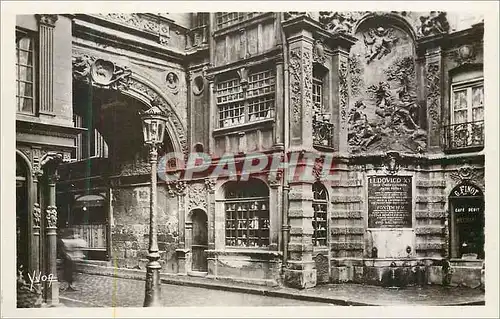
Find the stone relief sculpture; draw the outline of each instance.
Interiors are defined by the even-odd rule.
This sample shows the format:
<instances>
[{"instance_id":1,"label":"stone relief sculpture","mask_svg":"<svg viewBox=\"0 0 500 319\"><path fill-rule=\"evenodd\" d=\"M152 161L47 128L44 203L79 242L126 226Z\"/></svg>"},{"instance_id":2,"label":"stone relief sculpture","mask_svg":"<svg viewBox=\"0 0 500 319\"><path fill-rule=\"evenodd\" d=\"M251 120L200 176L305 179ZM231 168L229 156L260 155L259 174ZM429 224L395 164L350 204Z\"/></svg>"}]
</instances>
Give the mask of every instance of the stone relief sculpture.
<instances>
[{"instance_id":1,"label":"stone relief sculpture","mask_svg":"<svg viewBox=\"0 0 500 319\"><path fill-rule=\"evenodd\" d=\"M178 85L178 78L176 74L172 72L169 72L166 77L167 86L169 89L173 94L177 94L179 92Z\"/></svg>"},{"instance_id":2,"label":"stone relief sculpture","mask_svg":"<svg viewBox=\"0 0 500 319\"><path fill-rule=\"evenodd\" d=\"M114 64L113 62L85 55L83 55L72 58L73 68L73 76L75 79L82 80L87 83L93 83L103 87L108 87L112 89L123 89L129 87L129 79L132 73L127 67L121 67Z\"/></svg>"},{"instance_id":3,"label":"stone relief sculpture","mask_svg":"<svg viewBox=\"0 0 500 319\"><path fill-rule=\"evenodd\" d=\"M365 34L363 34L364 42L367 48L366 56L367 60L367 64L376 59L378 60L391 52L391 47L396 43L398 39L393 36L393 30L389 28L385 28L381 26L376 29L370 29L368 32L368 39Z\"/></svg>"},{"instance_id":4,"label":"stone relief sculpture","mask_svg":"<svg viewBox=\"0 0 500 319\"><path fill-rule=\"evenodd\" d=\"M417 32L419 36L427 36L449 32L450 26L447 20L446 16L446 12L438 11L431 11L429 15L419 17L421 24L419 27Z\"/></svg>"},{"instance_id":5,"label":"stone relief sculpture","mask_svg":"<svg viewBox=\"0 0 500 319\"><path fill-rule=\"evenodd\" d=\"M403 151L420 152L425 149L427 136L425 131L421 129L420 111L421 107L416 95L416 75L413 54L414 45L411 36L404 31L391 25L384 25L375 29L359 30L356 36L361 40L353 48L349 58L352 99L347 121L348 129L348 143L352 152L375 150L388 151Z\"/></svg>"},{"instance_id":6,"label":"stone relief sculpture","mask_svg":"<svg viewBox=\"0 0 500 319\"><path fill-rule=\"evenodd\" d=\"M319 11L319 22L323 24L326 30L330 31L332 33L351 33L357 21L360 17L360 13L356 12L337 12Z\"/></svg>"}]
</instances>

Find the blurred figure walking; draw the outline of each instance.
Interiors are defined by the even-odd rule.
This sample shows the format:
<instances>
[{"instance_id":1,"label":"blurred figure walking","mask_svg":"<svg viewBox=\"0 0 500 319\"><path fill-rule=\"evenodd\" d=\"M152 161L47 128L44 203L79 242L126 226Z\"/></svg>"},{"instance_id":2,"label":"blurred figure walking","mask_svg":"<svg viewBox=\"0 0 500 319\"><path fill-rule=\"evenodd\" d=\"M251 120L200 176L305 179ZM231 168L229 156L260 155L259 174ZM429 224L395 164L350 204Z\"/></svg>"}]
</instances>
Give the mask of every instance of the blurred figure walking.
<instances>
[{"instance_id":1,"label":"blurred figure walking","mask_svg":"<svg viewBox=\"0 0 500 319\"><path fill-rule=\"evenodd\" d=\"M69 289L74 291L78 290L74 285L74 279L76 271L77 271L76 266L77 261L83 260L85 256L82 249L86 247L86 243L79 235L75 229L69 229L65 237L61 239L61 243L63 262L63 279L68 283L68 287L63 290Z\"/></svg>"}]
</instances>

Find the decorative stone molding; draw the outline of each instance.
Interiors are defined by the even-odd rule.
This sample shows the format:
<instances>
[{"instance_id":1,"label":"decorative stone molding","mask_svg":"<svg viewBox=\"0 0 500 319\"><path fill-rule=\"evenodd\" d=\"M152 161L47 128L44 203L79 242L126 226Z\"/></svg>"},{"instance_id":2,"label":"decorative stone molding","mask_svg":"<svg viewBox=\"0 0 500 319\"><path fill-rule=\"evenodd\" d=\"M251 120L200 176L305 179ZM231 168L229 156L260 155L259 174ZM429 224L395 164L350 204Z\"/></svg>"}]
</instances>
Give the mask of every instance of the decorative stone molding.
<instances>
[{"instance_id":1,"label":"decorative stone molding","mask_svg":"<svg viewBox=\"0 0 500 319\"><path fill-rule=\"evenodd\" d=\"M441 219L445 218L447 214L446 211L431 211L429 210L425 211L421 211L417 210L416 212L415 210L415 218L420 219Z\"/></svg>"},{"instance_id":2,"label":"decorative stone molding","mask_svg":"<svg viewBox=\"0 0 500 319\"><path fill-rule=\"evenodd\" d=\"M457 169L456 172L452 172L450 176L456 183L472 182L478 185L484 185L484 171L476 168L467 164L465 164Z\"/></svg>"},{"instance_id":3,"label":"decorative stone molding","mask_svg":"<svg viewBox=\"0 0 500 319\"><path fill-rule=\"evenodd\" d=\"M160 18L160 16L156 17L149 15L137 13L112 13L106 14L100 13L96 15L110 21L126 25L133 28L150 33L157 35L157 41L162 45L167 45L171 37L170 34L170 26L168 22Z\"/></svg>"},{"instance_id":4,"label":"decorative stone molding","mask_svg":"<svg viewBox=\"0 0 500 319\"><path fill-rule=\"evenodd\" d=\"M47 228L56 228L57 226L57 210L56 206L48 206L46 210L46 216Z\"/></svg>"},{"instance_id":5,"label":"decorative stone molding","mask_svg":"<svg viewBox=\"0 0 500 319\"><path fill-rule=\"evenodd\" d=\"M310 17L310 14L306 12L285 12L284 15L284 19L287 20L295 18L301 16L305 16Z\"/></svg>"},{"instance_id":6,"label":"decorative stone molding","mask_svg":"<svg viewBox=\"0 0 500 319\"><path fill-rule=\"evenodd\" d=\"M419 21L420 19L420 26L418 27L417 34L420 37L435 35L439 34L448 33L450 29L450 26L447 20L446 16L446 12L440 11L431 11L429 15L424 16L420 16Z\"/></svg>"},{"instance_id":7,"label":"decorative stone molding","mask_svg":"<svg viewBox=\"0 0 500 319\"><path fill-rule=\"evenodd\" d=\"M187 210L188 212L195 208L202 208L206 210L207 208L206 190L206 186L202 184L190 184L187 188L188 201L187 206Z\"/></svg>"},{"instance_id":8,"label":"decorative stone molding","mask_svg":"<svg viewBox=\"0 0 500 319\"><path fill-rule=\"evenodd\" d=\"M100 87L116 90L125 90L129 88L129 80L132 73L127 67L121 67L110 61L85 55L75 57L72 59L73 65L73 75L75 79Z\"/></svg>"},{"instance_id":9,"label":"decorative stone molding","mask_svg":"<svg viewBox=\"0 0 500 319\"><path fill-rule=\"evenodd\" d=\"M36 14L35 16L40 24L49 27L55 27L55 25L58 19L58 15L56 14Z\"/></svg>"},{"instance_id":10,"label":"decorative stone molding","mask_svg":"<svg viewBox=\"0 0 500 319\"><path fill-rule=\"evenodd\" d=\"M347 123L347 110L349 101L348 80L348 62L347 57L340 57L339 70L339 93L340 101L339 99L340 117L340 124L341 130L345 130Z\"/></svg>"},{"instance_id":11,"label":"decorative stone molding","mask_svg":"<svg viewBox=\"0 0 500 319\"><path fill-rule=\"evenodd\" d=\"M292 120L295 125L300 125L301 119L302 119L301 112L302 95L301 84L302 73L301 58L301 49L296 49L291 51L290 52L290 77L291 81L290 85L291 89L291 93L290 100L291 98Z\"/></svg>"},{"instance_id":12,"label":"decorative stone molding","mask_svg":"<svg viewBox=\"0 0 500 319\"><path fill-rule=\"evenodd\" d=\"M39 204L37 203L35 203L33 209L33 227L40 227L41 217L41 209Z\"/></svg>"}]
</instances>

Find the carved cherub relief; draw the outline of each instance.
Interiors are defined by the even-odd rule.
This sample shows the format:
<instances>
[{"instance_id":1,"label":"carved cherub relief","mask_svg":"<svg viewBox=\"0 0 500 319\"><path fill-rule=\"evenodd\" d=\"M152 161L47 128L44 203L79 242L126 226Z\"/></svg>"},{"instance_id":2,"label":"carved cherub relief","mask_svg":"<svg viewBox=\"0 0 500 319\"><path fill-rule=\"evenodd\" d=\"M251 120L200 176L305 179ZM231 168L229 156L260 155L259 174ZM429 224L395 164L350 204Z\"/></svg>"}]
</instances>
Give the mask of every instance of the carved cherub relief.
<instances>
[{"instance_id":1,"label":"carved cherub relief","mask_svg":"<svg viewBox=\"0 0 500 319\"><path fill-rule=\"evenodd\" d=\"M396 43L398 39L393 35L393 29L389 28L387 29L383 27L379 27L376 29L369 29L367 38L366 34L363 34L365 44L367 48L366 59L367 57L367 65L371 62L376 59L378 60L391 52L392 46Z\"/></svg>"}]
</instances>

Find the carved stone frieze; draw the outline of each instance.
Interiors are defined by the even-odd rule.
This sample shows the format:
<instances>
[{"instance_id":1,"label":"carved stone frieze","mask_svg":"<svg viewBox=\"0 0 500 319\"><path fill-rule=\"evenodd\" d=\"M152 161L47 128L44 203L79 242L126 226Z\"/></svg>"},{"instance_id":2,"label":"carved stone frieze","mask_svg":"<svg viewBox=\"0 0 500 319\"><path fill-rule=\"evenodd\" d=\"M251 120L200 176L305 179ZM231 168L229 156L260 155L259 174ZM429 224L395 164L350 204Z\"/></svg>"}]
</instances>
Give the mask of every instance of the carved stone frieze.
<instances>
[{"instance_id":1,"label":"carved stone frieze","mask_svg":"<svg viewBox=\"0 0 500 319\"><path fill-rule=\"evenodd\" d=\"M419 17L420 22L420 26L419 26L417 31L417 35L421 37L435 35L439 34L448 33L450 29L450 26L447 20L446 12L438 11L431 11L429 15Z\"/></svg>"},{"instance_id":2,"label":"carved stone frieze","mask_svg":"<svg viewBox=\"0 0 500 319\"><path fill-rule=\"evenodd\" d=\"M216 179L214 178L206 178L205 180L205 184L206 190L210 193L214 193L215 191Z\"/></svg>"},{"instance_id":3,"label":"carved stone frieze","mask_svg":"<svg viewBox=\"0 0 500 319\"><path fill-rule=\"evenodd\" d=\"M169 43L170 37L170 26L167 21L161 20L159 16L156 18L149 15L142 14L138 13L109 13L107 14L101 13L97 15L107 20L126 25L133 28L150 33L152 33L158 36L157 42L165 46Z\"/></svg>"},{"instance_id":4,"label":"carved stone frieze","mask_svg":"<svg viewBox=\"0 0 500 319\"><path fill-rule=\"evenodd\" d=\"M284 15L284 19L287 20L300 16L306 16L310 17L310 14L307 12L285 12Z\"/></svg>"},{"instance_id":5,"label":"carved stone frieze","mask_svg":"<svg viewBox=\"0 0 500 319\"><path fill-rule=\"evenodd\" d=\"M312 125L311 120L312 116L313 104L312 106L313 100L312 95L313 75L312 52L307 50L303 49L302 61L302 65L304 74L303 75L303 95L305 100L304 107L305 107L304 111L304 115L302 119L304 125L308 126Z\"/></svg>"},{"instance_id":6,"label":"carved stone frieze","mask_svg":"<svg viewBox=\"0 0 500 319\"><path fill-rule=\"evenodd\" d=\"M206 210L207 208L207 204L206 195L207 193L205 185L201 184L190 184L187 188L188 203L187 204L187 211L190 211L195 208L202 208Z\"/></svg>"}]
</instances>

